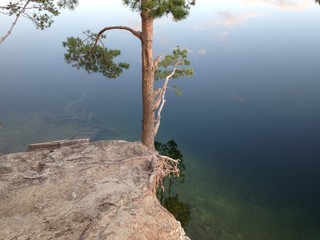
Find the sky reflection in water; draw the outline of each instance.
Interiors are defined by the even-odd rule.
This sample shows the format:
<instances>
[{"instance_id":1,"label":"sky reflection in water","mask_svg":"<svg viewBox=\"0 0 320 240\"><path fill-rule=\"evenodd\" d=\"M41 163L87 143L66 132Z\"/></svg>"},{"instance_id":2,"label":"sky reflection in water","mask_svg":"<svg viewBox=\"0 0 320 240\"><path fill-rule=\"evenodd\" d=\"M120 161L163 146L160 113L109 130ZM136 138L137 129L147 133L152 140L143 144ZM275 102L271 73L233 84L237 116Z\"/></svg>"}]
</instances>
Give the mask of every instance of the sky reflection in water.
<instances>
[{"instance_id":1,"label":"sky reflection in water","mask_svg":"<svg viewBox=\"0 0 320 240\"><path fill-rule=\"evenodd\" d=\"M165 54L178 45L189 50L190 58L195 71L194 77L177 81L183 90L183 96L179 98L170 93L163 115L158 140L165 142L173 138L184 154L186 169L186 184L176 187L179 199L191 205L191 221L186 229L193 239L316 239L320 237L319 206L320 134L319 121L320 85L319 81L320 71L318 67L320 47L319 40L320 6L310 0L290 1L262 0L224 1L212 1L198 0L188 19L179 23L174 23L168 18L157 20L155 28L155 54ZM138 41L126 32L112 32L108 38L108 46L123 50L120 59L130 62L132 68L116 80L107 80L98 75L88 75L83 71L78 71L64 63L62 43L68 36L80 36L82 31L88 29L94 31L106 25L128 25L139 29L139 19L137 14L121 7L121 1L83 1L75 12L65 12L57 19L53 27L43 32L35 30L29 21L21 20L8 40L0 46L0 120L4 127L0 129L1 150L21 150L29 143L50 138L50 134L60 137L53 129L63 126L51 125L43 119L43 115L63 114L66 106L84 95L81 105L87 115L91 113L95 122L121 132L119 137L131 140L138 140L140 135L141 112L140 67L140 46ZM32 122L47 126L43 127L32 126ZM1 22L1 34L6 31Z\"/></svg>"}]
</instances>

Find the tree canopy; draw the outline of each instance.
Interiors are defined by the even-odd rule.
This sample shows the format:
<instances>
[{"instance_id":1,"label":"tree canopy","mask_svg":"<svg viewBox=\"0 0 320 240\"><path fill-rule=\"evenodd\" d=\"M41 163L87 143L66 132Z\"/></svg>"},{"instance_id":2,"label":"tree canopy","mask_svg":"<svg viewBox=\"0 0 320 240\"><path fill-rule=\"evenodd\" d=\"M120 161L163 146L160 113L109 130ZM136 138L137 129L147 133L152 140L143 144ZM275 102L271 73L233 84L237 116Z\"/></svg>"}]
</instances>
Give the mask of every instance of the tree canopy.
<instances>
[{"instance_id":1,"label":"tree canopy","mask_svg":"<svg viewBox=\"0 0 320 240\"><path fill-rule=\"evenodd\" d=\"M9 1L6 5L0 6L0 14L7 16L15 16L15 18L6 34L3 35L0 40L0 44L10 35L19 18L24 17L30 20L37 28L42 30L51 26L53 22L53 17L59 15L61 9L67 8L72 10L78 5L78 0L16 0L14 1Z\"/></svg>"},{"instance_id":2,"label":"tree canopy","mask_svg":"<svg viewBox=\"0 0 320 240\"><path fill-rule=\"evenodd\" d=\"M159 0L148 1L134 0L123 0L123 4L129 7L130 7L131 10L139 12L147 11L149 12L149 16L155 19L160 18L165 15L171 15L175 21L179 21L184 19L189 15L189 11L191 6L195 5L195 0Z\"/></svg>"},{"instance_id":3,"label":"tree canopy","mask_svg":"<svg viewBox=\"0 0 320 240\"><path fill-rule=\"evenodd\" d=\"M88 30L83 33L87 36L83 41L78 37L72 37L68 38L66 42L63 42L63 46L67 48L67 52L65 55L65 61L78 69L84 68L88 73L99 73L103 74L106 78L116 78L122 73L123 69L129 69L129 64L121 62L116 64L113 59L120 55L120 50L112 50L105 47L102 41L100 45L93 45L97 37L97 34L92 33ZM106 38L105 34L100 36L101 40L102 39Z\"/></svg>"}]
</instances>

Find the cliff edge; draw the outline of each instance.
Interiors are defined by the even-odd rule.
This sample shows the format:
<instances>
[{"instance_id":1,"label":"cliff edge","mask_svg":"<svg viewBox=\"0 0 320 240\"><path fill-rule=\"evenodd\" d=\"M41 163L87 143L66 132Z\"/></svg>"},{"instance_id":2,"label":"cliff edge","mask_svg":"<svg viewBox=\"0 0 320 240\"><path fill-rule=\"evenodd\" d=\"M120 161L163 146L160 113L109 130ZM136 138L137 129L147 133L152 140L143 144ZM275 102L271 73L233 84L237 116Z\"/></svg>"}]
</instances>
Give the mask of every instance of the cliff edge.
<instances>
[{"instance_id":1,"label":"cliff edge","mask_svg":"<svg viewBox=\"0 0 320 240\"><path fill-rule=\"evenodd\" d=\"M157 177L157 154L147 149L139 142L130 143L123 141L98 141L59 148L54 150L42 150L29 152L0 155L0 239L13 239L17 240L32 239L88 239L135 240L150 239L183 240L188 239L185 234L180 224L158 201L154 193L154 184Z\"/></svg>"}]
</instances>

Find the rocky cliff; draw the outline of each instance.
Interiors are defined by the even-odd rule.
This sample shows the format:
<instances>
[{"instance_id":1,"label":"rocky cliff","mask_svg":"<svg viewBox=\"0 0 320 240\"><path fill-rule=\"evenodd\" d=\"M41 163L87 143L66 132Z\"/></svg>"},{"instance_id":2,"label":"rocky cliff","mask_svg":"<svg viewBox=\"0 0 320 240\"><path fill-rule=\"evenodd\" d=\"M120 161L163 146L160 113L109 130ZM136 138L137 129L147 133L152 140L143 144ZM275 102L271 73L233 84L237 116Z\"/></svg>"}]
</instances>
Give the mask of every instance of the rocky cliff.
<instances>
[{"instance_id":1,"label":"rocky cliff","mask_svg":"<svg viewBox=\"0 0 320 240\"><path fill-rule=\"evenodd\" d=\"M123 141L101 141L97 142L84 143L52 150L41 150L29 152L0 155L0 239L99 239L122 240L162 239L169 240L188 239L178 221L164 208L159 203L154 194L155 180L157 176L157 154L147 149L139 142L130 143Z\"/></svg>"}]
</instances>

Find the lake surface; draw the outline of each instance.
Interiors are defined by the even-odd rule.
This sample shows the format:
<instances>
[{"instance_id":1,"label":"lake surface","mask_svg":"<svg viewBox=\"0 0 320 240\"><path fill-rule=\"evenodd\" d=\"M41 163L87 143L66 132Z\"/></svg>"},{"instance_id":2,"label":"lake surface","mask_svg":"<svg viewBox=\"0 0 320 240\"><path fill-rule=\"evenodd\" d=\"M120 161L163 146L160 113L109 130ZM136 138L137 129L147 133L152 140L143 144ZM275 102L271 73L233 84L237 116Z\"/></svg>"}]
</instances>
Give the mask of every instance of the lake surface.
<instances>
[{"instance_id":1,"label":"lake surface","mask_svg":"<svg viewBox=\"0 0 320 240\"><path fill-rule=\"evenodd\" d=\"M240 0L212 1L198 0L188 19L175 24L168 17L156 21L154 46L156 55L170 53L173 48L178 45L189 50L189 57L195 72L194 77L176 80L176 84L182 87L183 95L177 98L173 92L168 92L167 99L157 140L164 143L173 138L184 156L185 172L185 184L174 183L174 196L187 206L190 212L185 223L185 229L192 239L237 240L320 240L320 81L320 5L310 0ZM66 138L89 128L101 129L99 139L123 139L132 141L139 140L141 124L141 95L140 44L130 33L118 31L110 32L106 44L111 48L119 48L122 52L121 61L128 61L132 66L117 79L109 80L98 74L90 74L77 70L64 63L62 43L69 36L81 36L83 30L89 29L96 31L105 26L126 25L139 29L139 15L121 6L121 1L83 1L75 11L62 13L49 30L37 31L31 23L21 19L11 35L0 47L0 121L3 126L0 130L0 152L11 152L24 151L29 143ZM10 19L0 16L0 34L2 35L10 24Z\"/></svg>"}]
</instances>

